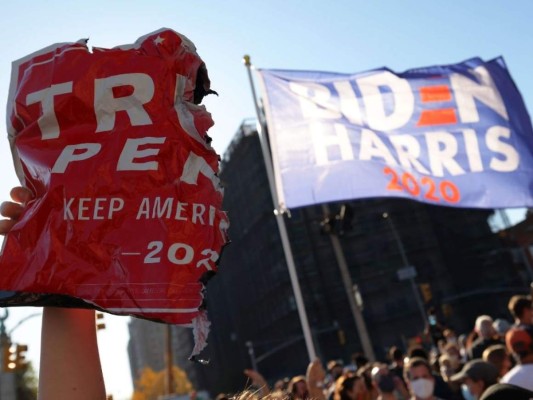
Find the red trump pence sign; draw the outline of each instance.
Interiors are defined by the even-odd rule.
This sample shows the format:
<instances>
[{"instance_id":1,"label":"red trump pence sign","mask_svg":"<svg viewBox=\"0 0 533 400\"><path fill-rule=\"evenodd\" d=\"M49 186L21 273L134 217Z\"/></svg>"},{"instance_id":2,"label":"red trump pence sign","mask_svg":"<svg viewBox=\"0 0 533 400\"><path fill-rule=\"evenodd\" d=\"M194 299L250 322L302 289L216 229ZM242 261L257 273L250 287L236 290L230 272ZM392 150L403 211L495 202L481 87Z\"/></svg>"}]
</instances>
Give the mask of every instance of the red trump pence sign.
<instances>
[{"instance_id":1,"label":"red trump pence sign","mask_svg":"<svg viewBox=\"0 0 533 400\"><path fill-rule=\"evenodd\" d=\"M210 114L199 103L203 94L210 92L207 71L194 46L187 38L171 30L163 29L138 39L135 44L111 49L94 48L91 53L84 42L54 45L14 62L8 106L8 127L15 165L20 181L34 192L35 199L27 205L24 215L6 239L1 260L0 290L67 295L114 313L134 315L175 324L189 325L201 312L205 279L216 271L220 253L225 243L228 220L221 208L223 192L217 176L219 157L211 147L206 132L213 124Z\"/></svg>"}]
</instances>

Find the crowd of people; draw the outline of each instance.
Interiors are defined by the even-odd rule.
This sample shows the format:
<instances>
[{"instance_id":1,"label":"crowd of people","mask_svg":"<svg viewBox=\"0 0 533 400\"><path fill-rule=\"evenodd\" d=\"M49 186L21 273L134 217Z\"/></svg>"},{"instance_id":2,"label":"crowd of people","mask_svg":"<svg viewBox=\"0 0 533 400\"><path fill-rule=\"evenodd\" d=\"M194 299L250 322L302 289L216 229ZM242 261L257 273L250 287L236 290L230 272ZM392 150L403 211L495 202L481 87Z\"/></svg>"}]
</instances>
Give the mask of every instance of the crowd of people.
<instances>
[{"instance_id":1,"label":"crowd of people","mask_svg":"<svg viewBox=\"0 0 533 400\"><path fill-rule=\"evenodd\" d=\"M251 383L250 389L236 396L243 399L262 398L302 400L314 399L323 400L494 400L502 399L509 400L533 399L533 318L532 297L522 295L514 295L507 305L514 320L514 324L502 319L493 320L489 315L480 315L475 321L471 334L457 336L453 330L436 326L432 328L434 346L428 351L422 346L413 346L405 352L396 346L389 349L387 362L372 362L360 353L353 355L350 364L345 365L342 360L331 360L324 365L320 360L315 360L308 366L306 374L280 380L270 387L258 371L244 370ZM221 394L216 400L223 400L232 396Z\"/></svg>"}]
</instances>

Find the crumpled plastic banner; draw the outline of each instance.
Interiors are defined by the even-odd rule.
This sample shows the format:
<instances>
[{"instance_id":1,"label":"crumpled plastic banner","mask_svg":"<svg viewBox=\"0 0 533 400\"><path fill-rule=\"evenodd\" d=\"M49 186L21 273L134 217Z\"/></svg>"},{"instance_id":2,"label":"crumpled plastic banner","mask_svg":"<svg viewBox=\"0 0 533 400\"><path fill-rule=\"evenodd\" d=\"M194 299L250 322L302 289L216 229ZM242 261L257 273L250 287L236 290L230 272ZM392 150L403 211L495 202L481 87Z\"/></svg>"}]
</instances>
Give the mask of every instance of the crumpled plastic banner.
<instances>
[{"instance_id":1,"label":"crumpled plastic banner","mask_svg":"<svg viewBox=\"0 0 533 400\"><path fill-rule=\"evenodd\" d=\"M169 29L161 29L138 39L135 43L110 49L98 48L88 49L86 41L55 44L14 62L7 110L8 132L16 171L22 184L33 192L35 197L27 206L22 217L5 239L0 261L0 291L0 305L46 305L95 308L121 315L131 315L173 324L192 325L198 317L206 327L203 303L205 283L216 272L221 250L227 242L228 217L222 210L223 190L217 177L219 157L211 146L207 131L213 124L211 116L200 102L204 95L212 93L206 67L189 39Z\"/></svg>"}]
</instances>

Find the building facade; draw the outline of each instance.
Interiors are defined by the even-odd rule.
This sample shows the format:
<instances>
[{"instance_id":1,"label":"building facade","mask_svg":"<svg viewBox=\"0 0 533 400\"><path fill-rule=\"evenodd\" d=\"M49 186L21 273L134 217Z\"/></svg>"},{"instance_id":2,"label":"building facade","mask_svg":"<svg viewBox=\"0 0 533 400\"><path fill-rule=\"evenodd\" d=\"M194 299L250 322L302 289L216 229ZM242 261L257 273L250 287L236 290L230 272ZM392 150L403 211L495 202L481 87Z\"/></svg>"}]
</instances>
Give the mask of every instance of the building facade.
<instances>
[{"instance_id":1,"label":"building facade","mask_svg":"<svg viewBox=\"0 0 533 400\"><path fill-rule=\"evenodd\" d=\"M166 335L167 325L136 318L131 318L128 326L130 338L128 345L128 354L130 362L131 376L134 387L144 368L148 367L157 372L165 369L166 363L165 357L166 351ZM195 390L200 390L206 387L208 383L205 376L206 370L201 368L196 368L196 364L188 360L194 346L192 329L175 326L171 326L171 338L172 356L173 364L185 371Z\"/></svg>"}]
</instances>

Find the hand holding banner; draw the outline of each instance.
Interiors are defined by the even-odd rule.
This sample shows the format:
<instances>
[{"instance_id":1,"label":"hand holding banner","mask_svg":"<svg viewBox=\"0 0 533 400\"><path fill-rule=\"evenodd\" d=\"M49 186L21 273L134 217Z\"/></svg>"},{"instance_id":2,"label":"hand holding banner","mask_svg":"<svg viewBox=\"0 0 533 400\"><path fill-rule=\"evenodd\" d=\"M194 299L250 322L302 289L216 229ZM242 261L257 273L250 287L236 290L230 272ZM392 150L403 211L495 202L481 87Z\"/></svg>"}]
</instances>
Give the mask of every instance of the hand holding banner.
<instances>
[{"instance_id":1,"label":"hand holding banner","mask_svg":"<svg viewBox=\"0 0 533 400\"><path fill-rule=\"evenodd\" d=\"M8 105L8 132L19 180L36 195L5 241L1 259L0 289L17 292L2 301L3 305L21 305L26 302L79 306L80 302L118 314L127 314L187 326L199 317L205 327L205 316L201 314L204 284L215 273L221 250L227 240L228 218L221 208L223 192L217 176L219 157L211 147L207 131L213 124L210 114L198 103L211 91L207 71L192 42L172 30L162 29L140 38L135 44L111 49L94 48L91 53L84 41L54 45L14 62Z\"/></svg>"}]
</instances>

